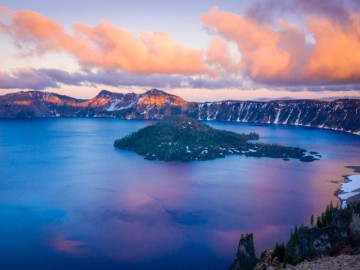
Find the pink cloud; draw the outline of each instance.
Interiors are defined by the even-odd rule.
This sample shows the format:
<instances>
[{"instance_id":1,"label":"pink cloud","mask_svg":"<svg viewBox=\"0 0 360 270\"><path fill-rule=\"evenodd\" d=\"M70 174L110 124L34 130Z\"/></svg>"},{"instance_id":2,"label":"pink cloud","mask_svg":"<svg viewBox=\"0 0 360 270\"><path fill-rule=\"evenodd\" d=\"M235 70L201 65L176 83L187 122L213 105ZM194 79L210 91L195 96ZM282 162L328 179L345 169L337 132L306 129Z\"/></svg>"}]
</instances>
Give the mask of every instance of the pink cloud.
<instances>
[{"instance_id":1,"label":"pink cloud","mask_svg":"<svg viewBox=\"0 0 360 270\"><path fill-rule=\"evenodd\" d=\"M308 33L313 35L315 43L310 43L306 41L304 30L284 20L278 20L274 22L260 22L249 17L221 11L217 7L213 7L205 14L201 18L209 33L218 35L231 42L235 42L241 55L238 71L243 73L255 81L274 85L295 84L302 84L307 85L323 83L330 84L360 83L360 14L352 13L348 23L340 24L328 17L321 15L308 18L306 25ZM223 59L218 59L219 63L223 63ZM215 58L211 55L210 59Z\"/></svg>"},{"instance_id":2,"label":"pink cloud","mask_svg":"<svg viewBox=\"0 0 360 270\"><path fill-rule=\"evenodd\" d=\"M25 42L29 42L35 46L35 52L40 54L50 51L64 51L69 53L75 57L82 65L89 67L116 68L130 72L146 74L152 73L161 74L196 74L205 72L206 68L202 60L204 54L199 50L188 48L176 42L169 34L162 32L156 32L152 33L146 32L141 33L140 36L136 36L126 30L117 27L107 22L101 22L97 26L93 27L82 24L77 24L74 26L75 32L73 35L67 34L61 25L47 17L31 11L17 11L10 14L7 12L0 12L4 18L4 16L11 20L9 24L1 23L1 29L11 35L12 35L16 43L21 45Z\"/></svg>"},{"instance_id":3,"label":"pink cloud","mask_svg":"<svg viewBox=\"0 0 360 270\"><path fill-rule=\"evenodd\" d=\"M298 10L308 16L301 27L290 23L282 19L273 20L271 15L268 19L260 20L254 12L247 12L244 16L220 10L216 7L211 8L207 13L201 16L201 20L210 34L215 35L206 50L189 48L175 41L169 34L162 32L143 32L137 35L107 22L100 22L96 27L78 23L73 26L74 32L70 34L57 22L43 15L29 11L13 11L0 6L0 31L7 33L22 50L24 57L28 54L43 54L49 52L66 52L73 56L82 66L84 71L89 71L93 67L111 72L116 71L138 76L140 81L147 75L168 76L168 80L177 85L186 85L190 87L231 87L240 88L243 81L252 81L277 87L286 85L305 86L358 84L360 80L360 14L349 10L336 2L331 0L331 5L327 8L322 4L309 1L295 1L293 5L285 6L284 12L291 8ZM18 82L19 77L8 72L0 75L0 83L6 88L30 88L43 89L49 86L56 87L58 80L41 72L44 78L37 78L33 83L29 75L24 83ZM260 15L269 9L280 9L271 1L266 5L260 7ZM78 79L75 84L94 80L77 74ZM229 43L235 44L241 58L232 56L233 50ZM314 38L311 42L306 40L306 32ZM336 10L340 10L342 15L334 16ZM110 81L103 76L102 81ZM339 23L343 17L345 23ZM195 78L191 75L202 75ZM132 82L135 78L127 78Z\"/></svg>"},{"instance_id":4,"label":"pink cloud","mask_svg":"<svg viewBox=\"0 0 360 270\"><path fill-rule=\"evenodd\" d=\"M258 23L242 16L227 12L220 11L217 7L212 7L209 12L201 17L202 22L208 27L210 32L218 34L229 41L235 42L242 56L240 70L244 72L252 78L256 80L272 80L279 77L287 77L291 75L291 69L294 58L302 54L299 52L293 53L293 44L300 39L304 39L303 34L296 27L279 20L278 26L279 30L275 30L268 25Z\"/></svg>"},{"instance_id":5,"label":"pink cloud","mask_svg":"<svg viewBox=\"0 0 360 270\"><path fill-rule=\"evenodd\" d=\"M221 67L225 68L229 67L230 63L231 63L230 54L228 46L228 44L221 39L219 38L213 38L209 46L206 51L206 55L208 63L211 64L219 65Z\"/></svg>"},{"instance_id":6,"label":"pink cloud","mask_svg":"<svg viewBox=\"0 0 360 270\"><path fill-rule=\"evenodd\" d=\"M340 82L360 82L360 14L358 13L351 16L351 23L340 25L327 18L317 18L313 17L308 20L308 27L315 37L316 44L309 57L307 65L305 68L306 75L312 80L320 79L320 80Z\"/></svg>"}]
</instances>

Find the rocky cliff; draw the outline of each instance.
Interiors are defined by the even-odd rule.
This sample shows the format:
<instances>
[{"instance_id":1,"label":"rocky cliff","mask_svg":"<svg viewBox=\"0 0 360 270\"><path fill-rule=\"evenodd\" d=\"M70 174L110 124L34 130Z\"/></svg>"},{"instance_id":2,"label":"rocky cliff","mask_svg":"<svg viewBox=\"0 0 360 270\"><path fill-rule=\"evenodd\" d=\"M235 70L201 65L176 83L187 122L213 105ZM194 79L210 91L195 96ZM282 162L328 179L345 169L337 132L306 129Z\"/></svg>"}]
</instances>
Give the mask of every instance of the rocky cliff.
<instances>
[{"instance_id":1,"label":"rocky cliff","mask_svg":"<svg viewBox=\"0 0 360 270\"><path fill-rule=\"evenodd\" d=\"M290 100L262 102L244 101L230 101L211 103L201 103L197 105L195 112L199 119L208 120L234 121L241 122L250 122L278 124L298 125L333 129L346 131L360 134L360 100L343 99L330 102L314 100Z\"/></svg>"},{"instance_id":2,"label":"rocky cliff","mask_svg":"<svg viewBox=\"0 0 360 270\"><path fill-rule=\"evenodd\" d=\"M229 268L229 270L249 270L254 269L255 266L258 261L257 257L256 259L255 251L253 243L253 234L242 234L239 242L238 249L234 262Z\"/></svg>"},{"instance_id":3,"label":"rocky cliff","mask_svg":"<svg viewBox=\"0 0 360 270\"><path fill-rule=\"evenodd\" d=\"M34 91L22 92L0 96L0 118L62 117L111 117L125 119L161 119L165 116L181 114L185 114L200 120L212 120L277 124L298 125L338 130L360 134L360 99L341 99L333 101L307 100L284 100L263 102L249 101L228 101L199 103L193 102L188 102L181 98L156 89L153 89L143 94L127 93L128 94L115 93L103 90L94 98L87 100L82 100L47 92Z\"/></svg>"},{"instance_id":4,"label":"rocky cliff","mask_svg":"<svg viewBox=\"0 0 360 270\"><path fill-rule=\"evenodd\" d=\"M360 255L360 203L349 205L345 209L334 207L330 204L327 208L325 212L318 217L316 224L309 227L307 226L295 227L291 234L289 241L285 244L276 244L275 248L271 250L267 250L263 252L259 261L256 265L250 268L248 256L241 255L243 250L246 250L245 254L252 254L253 246L249 246L252 242L252 236L250 241L242 236L239 243L239 249L236 255L234 262L229 268L233 270L246 269L264 270L271 269L280 269L284 267L292 269L291 265L296 265L304 261L310 261L327 256L331 257L345 254L350 255ZM256 259L253 255L252 260ZM328 263L324 260L324 264ZM245 245L244 240L247 240Z\"/></svg>"}]
</instances>

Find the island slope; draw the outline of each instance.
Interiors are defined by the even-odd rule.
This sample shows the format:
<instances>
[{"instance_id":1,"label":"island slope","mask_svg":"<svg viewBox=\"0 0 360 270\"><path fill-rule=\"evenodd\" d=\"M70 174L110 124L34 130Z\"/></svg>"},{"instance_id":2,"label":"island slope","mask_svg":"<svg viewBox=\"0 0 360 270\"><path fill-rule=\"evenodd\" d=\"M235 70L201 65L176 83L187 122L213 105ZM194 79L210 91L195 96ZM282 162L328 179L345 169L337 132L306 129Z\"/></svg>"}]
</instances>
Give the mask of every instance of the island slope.
<instances>
[{"instance_id":1,"label":"island slope","mask_svg":"<svg viewBox=\"0 0 360 270\"><path fill-rule=\"evenodd\" d=\"M161 121L156 124L146 127L140 130L114 142L114 146L123 149L132 150L150 160L180 161L207 160L226 157L226 155L235 154L247 156L281 158L287 160L291 158L298 159L302 161L314 161L320 156L315 153L311 154L306 152L306 150L295 147L288 147L272 144L268 144L248 142L259 139L259 135L255 133L243 134L222 130L215 129L199 121L184 115L166 117Z\"/></svg>"}]
</instances>

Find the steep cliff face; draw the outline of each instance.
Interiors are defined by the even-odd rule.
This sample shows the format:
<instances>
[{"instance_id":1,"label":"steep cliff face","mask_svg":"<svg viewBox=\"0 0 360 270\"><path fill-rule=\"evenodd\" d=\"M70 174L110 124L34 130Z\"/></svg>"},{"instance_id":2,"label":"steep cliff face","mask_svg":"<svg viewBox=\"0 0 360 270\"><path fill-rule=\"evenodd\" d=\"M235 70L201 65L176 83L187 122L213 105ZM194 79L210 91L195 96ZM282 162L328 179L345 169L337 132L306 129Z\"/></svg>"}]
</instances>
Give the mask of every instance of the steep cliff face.
<instances>
[{"instance_id":1,"label":"steep cliff face","mask_svg":"<svg viewBox=\"0 0 360 270\"><path fill-rule=\"evenodd\" d=\"M161 119L165 116L183 114L202 120L209 120L266 123L277 124L298 125L339 130L360 134L360 99L341 99L333 101L305 100L293 100L261 102L249 101L231 101L196 103L186 101L179 97L156 89L153 89L143 94L127 93L128 94L114 93L103 90L94 98L87 100L82 100L47 92L31 91L0 96L0 118L60 117L112 117L124 119Z\"/></svg>"},{"instance_id":2,"label":"steep cliff face","mask_svg":"<svg viewBox=\"0 0 360 270\"><path fill-rule=\"evenodd\" d=\"M360 254L360 204L350 205L347 209L329 208L322 214L321 218L313 228L303 227L295 231L286 245L286 250L284 260L287 262L296 264L303 261L323 256L331 256L346 253L351 253Z\"/></svg>"},{"instance_id":3,"label":"steep cliff face","mask_svg":"<svg viewBox=\"0 0 360 270\"><path fill-rule=\"evenodd\" d=\"M327 208L319 217L315 225L311 227L303 226L299 228L295 227L291 234L289 241L285 244L277 244L273 250L267 250L263 252L260 259L253 268L242 268L248 265L249 254L253 254L252 237L242 235L239 244L239 248L233 264L229 268L233 270L244 269L266 270L269 269L281 269L285 266L296 265L304 261L309 261L328 256L337 256L343 254L355 255L360 254L360 203L349 205L345 209L341 208L333 208L331 203Z\"/></svg>"},{"instance_id":4,"label":"steep cliff face","mask_svg":"<svg viewBox=\"0 0 360 270\"><path fill-rule=\"evenodd\" d=\"M360 100L355 100L344 99L330 102L313 100L297 100L281 101L259 102L241 102L227 101L221 102L199 103L195 109L195 114L199 119L206 120L234 121L241 122L250 122L279 124L298 125L333 129L346 131L360 134Z\"/></svg>"}]
</instances>

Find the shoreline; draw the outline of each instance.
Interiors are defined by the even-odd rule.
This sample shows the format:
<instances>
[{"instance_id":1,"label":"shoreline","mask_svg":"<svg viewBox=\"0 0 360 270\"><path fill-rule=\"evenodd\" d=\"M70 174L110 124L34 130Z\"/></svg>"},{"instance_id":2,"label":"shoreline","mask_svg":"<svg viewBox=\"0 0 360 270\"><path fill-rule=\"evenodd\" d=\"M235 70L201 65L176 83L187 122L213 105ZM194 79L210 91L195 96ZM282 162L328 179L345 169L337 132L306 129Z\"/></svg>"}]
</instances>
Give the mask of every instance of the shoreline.
<instances>
[{"instance_id":1,"label":"shoreline","mask_svg":"<svg viewBox=\"0 0 360 270\"><path fill-rule=\"evenodd\" d=\"M260 121L247 121L227 120L209 119L193 118L199 121L213 122L213 121L217 122L232 123L245 123L256 124L273 125L286 126L299 127L312 128L322 130L327 130L345 133L360 136L360 131L353 131L336 128L334 128L323 126L314 126L306 124L306 125L302 124L280 123L272 123ZM102 115L100 116L95 115L93 116L74 116L52 115L54 116L24 117L0 117L0 120L15 120L19 119L22 120L35 119L39 119L74 118L85 118L89 119L93 118L108 119L129 120L152 121L158 121L162 118L122 118L111 116ZM358 166L353 166L356 167Z\"/></svg>"},{"instance_id":2,"label":"shoreline","mask_svg":"<svg viewBox=\"0 0 360 270\"><path fill-rule=\"evenodd\" d=\"M332 181L340 186L339 187L334 193L334 196L337 197L340 202L341 208L345 208L348 203L360 202L360 166L345 166L345 168L348 168L353 170L354 174L351 174L343 175L343 179L338 181ZM351 187L351 183L355 184L355 187ZM346 196L347 194L351 196ZM346 185L345 187L343 186ZM345 195L343 196L340 195Z\"/></svg>"}]
</instances>

